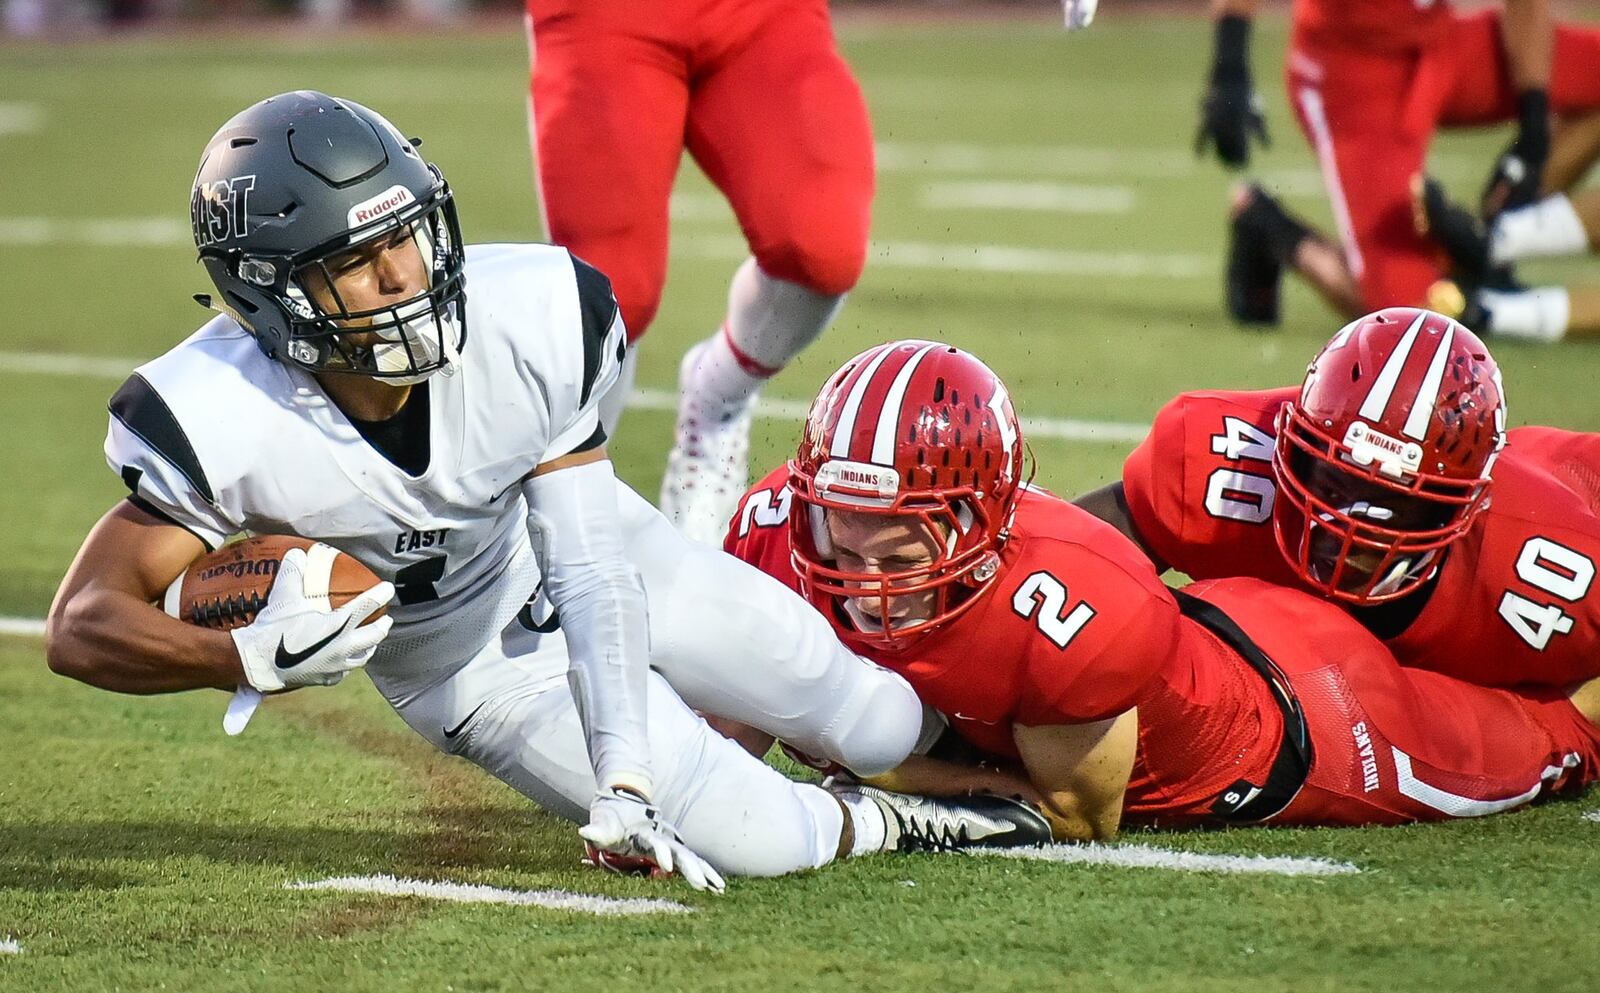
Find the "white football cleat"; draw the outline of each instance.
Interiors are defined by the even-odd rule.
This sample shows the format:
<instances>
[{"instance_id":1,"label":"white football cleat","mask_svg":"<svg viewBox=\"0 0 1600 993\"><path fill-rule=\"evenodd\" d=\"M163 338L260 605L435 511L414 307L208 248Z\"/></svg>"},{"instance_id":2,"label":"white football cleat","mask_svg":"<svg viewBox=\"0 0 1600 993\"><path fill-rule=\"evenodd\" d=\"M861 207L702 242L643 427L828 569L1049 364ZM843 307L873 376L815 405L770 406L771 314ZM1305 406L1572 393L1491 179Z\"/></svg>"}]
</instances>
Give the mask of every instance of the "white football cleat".
<instances>
[{"instance_id":1,"label":"white football cleat","mask_svg":"<svg viewBox=\"0 0 1600 993\"><path fill-rule=\"evenodd\" d=\"M674 445L669 454L658 506L680 532L693 541L713 547L721 547L729 524L748 485L748 456L754 397L733 408L706 402L692 391L693 370L705 343L688 350L680 365L679 380L680 397Z\"/></svg>"}]
</instances>

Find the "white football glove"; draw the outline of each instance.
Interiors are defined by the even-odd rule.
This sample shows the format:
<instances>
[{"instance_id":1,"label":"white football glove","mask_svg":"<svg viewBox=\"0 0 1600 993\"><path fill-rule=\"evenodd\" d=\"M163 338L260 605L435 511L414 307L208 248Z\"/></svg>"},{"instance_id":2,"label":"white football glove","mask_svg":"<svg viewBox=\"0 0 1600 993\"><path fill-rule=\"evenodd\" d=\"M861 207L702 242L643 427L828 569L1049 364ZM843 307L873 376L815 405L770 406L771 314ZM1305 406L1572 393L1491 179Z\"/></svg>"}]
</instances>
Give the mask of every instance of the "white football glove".
<instances>
[{"instance_id":1,"label":"white football glove","mask_svg":"<svg viewBox=\"0 0 1600 993\"><path fill-rule=\"evenodd\" d=\"M627 790L611 789L599 792L591 803L589 824L579 829L580 836L601 849L623 855L645 857L653 860L665 873L677 872L694 888L722 893L726 885L718 872L708 863L684 844L673 826L663 818L658 808L646 799Z\"/></svg>"},{"instance_id":2,"label":"white football glove","mask_svg":"<svg viewBox=\"0 0 1600 993\"><path fill-rule=\"evenodd\" d=\"M306 595L307 552L296 548L285 553L265 604L251 624L231 631L249 686L266 694L307 685L337 685L350 671L366 665L394 621L388 615L363 626L362 622L391 599L396 589L390 582L381 582L341 607L329 610L325 601Z\"/></svg>"},{"instance_id":3,"label":"white football glove","mask_svg":"<svg viewBox=\"0 0 1600 993\"><path fill-rule=\"evenodd\" d=\"M1097 8L1098 0L1063 0L1065 26L1068 31L1081 30L1088 27L1093 21Z\"/></svg>"}]
</instances>

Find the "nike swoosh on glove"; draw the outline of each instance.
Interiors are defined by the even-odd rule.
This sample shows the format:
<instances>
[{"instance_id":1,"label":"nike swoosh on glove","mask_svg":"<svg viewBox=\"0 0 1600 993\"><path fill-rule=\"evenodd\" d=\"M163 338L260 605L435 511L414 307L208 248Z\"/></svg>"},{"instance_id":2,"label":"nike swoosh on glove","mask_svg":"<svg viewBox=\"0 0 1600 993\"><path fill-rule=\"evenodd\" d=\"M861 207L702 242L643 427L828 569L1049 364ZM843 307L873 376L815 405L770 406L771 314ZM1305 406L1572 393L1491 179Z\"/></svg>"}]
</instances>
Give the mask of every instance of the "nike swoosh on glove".
<instances>
[{"instance_id":1,"label":"nike swoosh on glove","mask_svg":"<svg viewBox=\"0 0 1600 993\"><path fill-rule=\"evenodd\" d=\"M724 892L725 881L712 866L684 844L673 826L663 818L658 808L647 799L626 790L612 788L598 792L591 804L589 823L578 830L582 837L602 850L626 856L640 856L653 860L665 873L677 872L695 889Z\"/></svg>"},{"instance_id":2,"label":"nike swoosh on glove","mask_svg":"<svg viewBox=\"0 0 1600 993\"><path fill-rule=\"evenodd\" d=\"M364 625L364 621L393 598L396 588L390 583L382 581L341 607L329 610L305 594L307 557L304 549L293 549L285 554L265 605L251 624L231 631L249 685L266 694L303 686L338 684L350 671L365 666L391 627L394 620L387 615Z\"/></svg>"}]
</instances>

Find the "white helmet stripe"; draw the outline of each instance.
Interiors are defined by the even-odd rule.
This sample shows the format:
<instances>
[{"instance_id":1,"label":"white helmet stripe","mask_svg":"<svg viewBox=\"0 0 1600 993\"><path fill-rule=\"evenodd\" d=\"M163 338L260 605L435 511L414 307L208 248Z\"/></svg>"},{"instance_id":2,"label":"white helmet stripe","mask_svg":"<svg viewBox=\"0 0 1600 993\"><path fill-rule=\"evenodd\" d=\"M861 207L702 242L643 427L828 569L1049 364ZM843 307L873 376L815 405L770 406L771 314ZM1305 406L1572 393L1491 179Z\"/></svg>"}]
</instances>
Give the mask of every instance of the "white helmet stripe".
<instances>
[{"instance_id":1,"label":"white helmet stripe","mask_svg":"<svg viewBox=\"0 0 1600 993\"><path fill-rule=\"evenodd\" d=\"M854 432L856 419L865 393L878 368L895 349L884 346L865 368L848 395L834 435L830 456L837 458L849 458L850 440Z\"/></svg>"},{"instance_id":2,"label":"white helmet stripe","mask_svg":"<svg viewBox=\"0 0 1600 993\"><path fill-rule=\"evenodd\" d=\"M892 384L882 406L876 428L870 461L880 465L894 465L894 452L900 416L900 408L910 380L916 369L928 352L941 346L931 343L922 347L902 366Z\"/></svg>"},{"instance_id":3,"label":"white helmet stripe","mask_svg":"<svg viewBox=\"0 0 1600 993\"><path fill-rule=\"evenodd\" d=\"M1421 326L1430 313L1425 311L1420 313L1407 330L1377 378L1358 412L1360 417L1369 421L1381 420L1391 398L1394 389L1408 359Z\"/></svg>"},{"instance_id":4,"label":"white helmet stripe","mask_svg":"<svg viewBox=\"0 0 1600 993\"><path fill-rule=\"evenodd\" d=\"M1428 370L1409 413L1403 432L1407 436L1419 440L1425 439L1428 423L1434 412L1445 366L1454 337L1455 325L1453 321L1449 323L1447 331L1441 338Z\"/></svg>"}]
</instances>

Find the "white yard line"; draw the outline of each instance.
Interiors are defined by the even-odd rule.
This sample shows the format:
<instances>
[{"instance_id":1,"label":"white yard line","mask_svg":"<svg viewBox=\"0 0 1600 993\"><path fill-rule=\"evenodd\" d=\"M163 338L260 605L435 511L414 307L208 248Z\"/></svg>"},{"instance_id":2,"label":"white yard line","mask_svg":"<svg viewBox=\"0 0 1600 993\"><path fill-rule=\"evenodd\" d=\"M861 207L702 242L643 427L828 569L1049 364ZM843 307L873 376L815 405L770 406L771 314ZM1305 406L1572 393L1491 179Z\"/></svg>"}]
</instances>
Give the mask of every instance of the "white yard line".
<instances>
[{"instance_id":1,"label":"white yard line","mask_svg":"<svg viewBox=\"0 0 1600 993\"><path fill-rule=\"evenodd\" d=\"M0 246L77 245L95 247L165 248L187 246L193 242L188 223L178 218L145 217L71 219L22 216L0 217Z\"/></svg>"},{"instance_id":2,"label":"white yard line","mask_svg":"<svg viewBox=\"0 0 1600 993\"><path fill-rule=\"evenodd\" d=\"M1584 820L1592 822L1600 823L1600 810L1588 811L1582 815Z\"/></svg>"},{"instance_id":3,"label":"white yard line","mask_svg":"<svg viewBox=\"0 0 1600 993\"><path fill-rule=\"evenodd\" d=\"M0 351L0 373L75 376L121 380L140 362L129 358L91 357L62 354ZM1025 437L1130 445L1141 441L1148 432L1148 425L1139 423L1058 418L1023 418ZM809 404L805 401L763 397L757 402L756 417L766 420L795 421L804 419ZM630 399L628 408L653 411L676 411L678 394L668 390L636 388Z\"/></svg>"},{"instance_id":4,"label":"white yard line","mask_svg":"<svg viewBox=\"0 0 1600 993\"><path fill-rule=\"evenodd\" d=\"M1220 264L1215 256L1203 253L1172 253L1067 249L981 244L954 244L907 241L878 241L869 246L869 264L878 267L970 273L1105 278L1181 280L1216 278ZM0 246L66 245L96 247L169 248L189 246L191 235L184 221L170 218L105 218L78 220L40 217L0 217ZM744 240L735 236L680 237L673 248L678 256L731 261L743 260L750 252ZM703 201L690 198L679 209L695 212L710 209Z\"/></svg>"},{"instance_id":5,"label":"white yard line","mask_svg":"<svg viewBox=\"0 0 1600 993\"><path fill-rule=\"evenodd\" d=\"M957 143L913 143L886 141L876 144L877 169L887 172L961 173L986 176L1046 175L1154 179L1169 179L1187 176L1199 168L1194 155L1178 143L1148 148L1115 148L1092 146L1031 146L981 145Z\"/></svg>"},{"instance_id":6,"label":"white yard line","mask_svg":"<svg viewBox=\"0 0 1600 993\"><path fill-rule=\"evenodd\" d=\"M22 953L23 949L21 945L14 939L8 937L0 942L0 954L4 954L17 955Z\"/></svg>"},{"instance_id":7,"label":"white yard line","mask_svg":"<svg viewBox=\"0 0 1600 993\"><path fill-rule=\"evenodd\" d=\"M45 621L40 618L10 617L0 617L0 636L7 635L26 637L42 637L45 631Z\"/></svg>"},{"instance_id":8,"label":"white yard line","mask_svg":"<svg viewBox=\"0 0 1600 993\"><path fill-rule=\"evenodd\" d=\"M43 107L37 103L21 102L0 102L0 136L32 133L42 130L46 115Z\"/></svg>"},{"instance_id":9,"label":"white yard line","mask_svg":"<svg viewBox=\"0 0 1600 993\"><path fill-rule=\"evenodd\" d=\"M1128 186L982 180L978 181L945 181L926 184L920 191L920 205L929 209L1011 210L1091 215L1118 215L1132 212L1136 202L1135 192Z\"/></svg>"},{"instance_id":10,"label":"white yard line","mask_svg":"<svg viewBox=\"0 0 1600 993\"><path fill-rule=\"evenodd\" d=\"M869 245L868 267L1017 275L1040 275L1095 279L1182 280L1218 278L1221 263L1218 256L1204 253L1161 253L904 241L874 241ZM676 255L737 262L750 254L744 240L733 236L715 236L681 241L674 246Z\"/></svg>"},{"instance_id":11,"label":"white yard line","mask_svg":"<svg viewBox=\"0 0 1600 993\"><path fill-rule=\"evenodd\" d=\"M995 849L978 851L980 855L1068 863L1230 874L1268 874L1290 876L1328 876L1360 873L1360 868L1350 863L1311 857L1228 855L1204 854L1170 850L1141 845L1055 845L1029 849Z\"/></svg>"},{"instance_id":12,"label":"white yard line","mask_svg":"<svg viewBox=\"0 0 1600 993\"><path fill-rule=\"evenodd\" d=\"M312 882L286 883L286 888L296 890L328 890L340 892L415 897L461 903L486 903L538 907L604 916L631 916L661 913L679 914L692 913L692 908L679 902L661 899L613 898L561 890L511 890L486 885L406 879L385 875L331 878Z\"/></svg>"}]
</instances>

